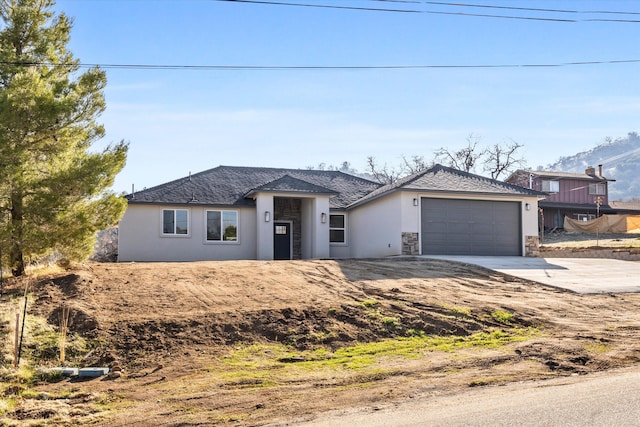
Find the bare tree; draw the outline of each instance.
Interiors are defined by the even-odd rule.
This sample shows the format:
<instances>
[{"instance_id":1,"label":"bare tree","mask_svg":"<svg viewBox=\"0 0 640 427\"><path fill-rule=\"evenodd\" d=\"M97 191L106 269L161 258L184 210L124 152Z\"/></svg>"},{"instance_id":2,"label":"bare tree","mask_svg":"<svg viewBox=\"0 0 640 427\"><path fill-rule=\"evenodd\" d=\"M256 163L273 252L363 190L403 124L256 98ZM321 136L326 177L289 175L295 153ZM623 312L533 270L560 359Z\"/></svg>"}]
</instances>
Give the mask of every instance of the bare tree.
<instances>
[{"instance_id":1,"label":"bare tree","mask_svg":"<svg viewBox=\"0 0 640 427\"><path fill-rule=\"evenodd\" d=\"M486 149L480 149L478 146L481 139L480 137L471 133L467 138L467 146L457 151L452 152L447 148L443 147L435 151L435 160L438 162L442 162L451 167L466 172L473 172L477 164L486 155L487 151Z\"/></svg>"},{"instance_id":2,"label":"bare tree","mask_svg":"<svg viewBox=\"0 0 640 427\"><path fill-rule=\"evenodd\" d=\"M377 164L373 156L369 156L367 159L367 167L366 172L376 181L382 184L390 184L405 176L412 175L430 167L433 163L430 164L425 161L423 156L414 155L410 157L403 156L400 165L393 167L389 167L386 163L381 166Z\"/></svg>"},{"instance_id":3,"label":"bare tree","mask_svg":"<svg viewBox=\"0 0 640 427\"><path fill-rule=\"evenodd\" d=\"M524 146L515 141L511 140L504 145L496 144L486 149L486 158L484 162L484 171L489 172L492 179L498 179L501 175L510 173L511 172L518 167L526 164L526 161L522 158L517 156L517 151Z\"/></svg>"},{"instance_id":4,"label":"bare tree","mask_svg":"<svg viewBox=\"0 0 640 427\"><path fill-rule=\"evenodd\" d=\"M306 166L307 171L308 170L333 171L337 171L353 175L358 176L360 175L356 168L351 167L351 163L347 161L343 161L339 166L333 165L328 165L324 162L319 163L317 166Z\"/></svg>"},{"instance_id":5,"label":"bare tree","mask_svg":"<svg viewBox=\"0 0 640 427\"><path fill-rule=\"evenodd\" d=\"M430 167L433 165L433 161L430 164L425 161L423 156L414 155L409 158L402 156L403 166L404 171L406 175L411 175L417 173Z\"/></svg>"},{"instance_id":6,"label":"bare tree","mask_svg":"<svg viewBox=\"0 0 640 427\"><path fill-rule=\"evenodd\" d=\"M492 179L498 179L503 175L511 172L518 167L526 165L526 161L518 155L518 150L524 146L511 139L502 144L497 144L487 147L482 146L480 137L471 133L466 140L468 145L456 151L443 147L435 151L434 161L428 163L423 156L414 155L409 157L403 156L399 166L391 167L386 164L378 165L374 157L370 156L367 159L367 168L366 172L369 178L383 184L395 183L400 178L417 173L431 167L438 162L462 171L474 173L477 167L482 166L483 171L489 173Z\"/></svg>"},{"instance_id":7,"label":"bare tree","mask_svg":"<svg viewBox=\"0 0 640 427\"><path fill-rule=\"evenodd\" d=\"M386 163L381 166L377 164L375 158L372 156L367 156L367 167L366 172L370 174L375 181L382 184L389 184L393 183L397 180L404 175L402 168L390 168Z\"/></svg>"}]
</instances>

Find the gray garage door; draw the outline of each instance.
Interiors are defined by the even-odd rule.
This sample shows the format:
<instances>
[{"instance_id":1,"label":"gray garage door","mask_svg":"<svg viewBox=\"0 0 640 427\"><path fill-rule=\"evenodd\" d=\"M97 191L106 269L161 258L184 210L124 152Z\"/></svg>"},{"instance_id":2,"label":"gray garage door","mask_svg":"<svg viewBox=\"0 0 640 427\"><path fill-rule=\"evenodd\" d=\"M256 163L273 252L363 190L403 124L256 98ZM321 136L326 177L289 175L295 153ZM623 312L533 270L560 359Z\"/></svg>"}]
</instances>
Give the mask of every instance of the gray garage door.
<instances>
[{"instance_id":1,"label":"gray garage door","mask_svg":"<svg viewBox=\"0 0 640 427\"><path fill-rule=\"evenodd\" d=\"M520 202L505 202L422 198L421 210L422 254L462 255L521 255Z\"/></svg>"}]
</instances>

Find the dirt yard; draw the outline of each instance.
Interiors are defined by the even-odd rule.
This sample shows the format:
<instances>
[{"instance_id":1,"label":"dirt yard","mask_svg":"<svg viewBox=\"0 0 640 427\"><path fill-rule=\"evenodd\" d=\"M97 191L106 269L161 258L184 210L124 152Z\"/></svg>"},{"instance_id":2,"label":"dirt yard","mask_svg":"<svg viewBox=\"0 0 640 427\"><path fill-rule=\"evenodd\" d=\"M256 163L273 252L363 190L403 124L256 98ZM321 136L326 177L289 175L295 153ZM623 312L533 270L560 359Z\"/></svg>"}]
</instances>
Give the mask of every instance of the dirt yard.
<instances>
[{"instance_id":1,"label":"dirt yard","mask_svg":"<svg viewBox=\"0 0 640 427\"><path fill-rule=\"evenodd\" d=\"M576 295L467 265L426 259L401 258L377 260L263 262L243 261L238 262L91 264L33 280L29 317L46 319L57 332L62 305L70 306L69 339L86 339L94 349L75 357L69 347L69 366L122 366L122 375L83 381L65 378L22 385L11 379L10 356L5 353L0 381L0 398L14 403L0 417L2 425L192 426L199 425L280 425L311 418L323 411L351 407L379 408L413 398L453 393L472 386L489 386L518 381L584 374L640 363L640 295ZM4 281L3 307L19 302L24 281ZM39 344L28 341L25 356L34 362ZM54 354L34 364L58 366ZM11 337L10 323L0 324L0 333Z\"/></svg>"}]
</instances>

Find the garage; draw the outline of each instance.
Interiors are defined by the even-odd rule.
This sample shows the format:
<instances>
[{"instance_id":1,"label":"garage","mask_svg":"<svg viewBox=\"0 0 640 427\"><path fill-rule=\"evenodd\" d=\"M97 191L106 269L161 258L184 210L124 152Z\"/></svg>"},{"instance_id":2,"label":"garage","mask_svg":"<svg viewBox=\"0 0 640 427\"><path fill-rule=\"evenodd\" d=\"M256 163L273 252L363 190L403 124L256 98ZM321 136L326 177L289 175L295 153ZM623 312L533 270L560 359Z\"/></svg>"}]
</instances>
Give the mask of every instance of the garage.
<instances>
[{"instance_id":1,"label":"garage","mask_svg":"<svg viewBox=\"0 0 640 427\"><path fill-rule=\"evenodd\" d=\"M461 255L512 256L522 256L520 202L452 199L426 198L422 197L421 205L422 254Z\"/></svg>"}]
</instances>

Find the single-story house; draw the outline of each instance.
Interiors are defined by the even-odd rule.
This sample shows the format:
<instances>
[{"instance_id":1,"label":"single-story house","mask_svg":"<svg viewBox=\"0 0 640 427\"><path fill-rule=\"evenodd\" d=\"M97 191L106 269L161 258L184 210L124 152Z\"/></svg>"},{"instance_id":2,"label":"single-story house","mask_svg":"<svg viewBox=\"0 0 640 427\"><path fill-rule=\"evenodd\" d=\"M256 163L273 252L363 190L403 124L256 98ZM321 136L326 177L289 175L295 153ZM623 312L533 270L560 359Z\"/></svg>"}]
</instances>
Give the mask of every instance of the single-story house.
<instances>
[{"instance_id":1,"label":"single-story house","mask_svg":"<svg viewBox=\"0 0 640 427\"><path fill-rule=\"evenodd\" d=\"M335 171L222 166L127 195L128 207L119 225L118 261L190 261L205 260L349 258L381 257L399 255L440 254L502 255L526 256L535 254L538 248L537 203L545 194L537 191L437 165L384 186L366 179Z\"/></svg>"}]
</instances>

